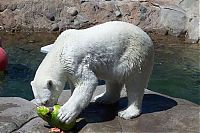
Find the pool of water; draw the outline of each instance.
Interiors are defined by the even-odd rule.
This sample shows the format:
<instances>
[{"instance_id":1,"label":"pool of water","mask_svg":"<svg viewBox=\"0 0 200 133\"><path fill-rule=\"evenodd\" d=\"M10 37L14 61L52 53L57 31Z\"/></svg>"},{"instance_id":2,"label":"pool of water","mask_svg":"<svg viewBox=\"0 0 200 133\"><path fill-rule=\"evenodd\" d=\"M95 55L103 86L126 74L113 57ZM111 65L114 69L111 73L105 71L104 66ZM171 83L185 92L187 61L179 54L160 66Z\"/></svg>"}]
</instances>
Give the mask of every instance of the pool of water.
<instances>
[{"instance_id":1,"label":"pool of water","mask_svg":"<svg viewBox=\"0 0 200 133\"><path fill-rule=\"evenodd\" d=\"M0 34L3 39L3 46L7 53L9 58L9 62L7 70L8 71L4 74L1 73L0 78L0 96L12 96L21 97L29 100L33 99L33 95L30 84L30 81L32 81L37 68L45 56L46 55L40 52L40 47L44 46L45 45L50 44L55 40L57 35L53 34L39 33L26 33L14 34L2 33Z\"/></svg>"},{"instance_id":2,"label":"pool of water","mask_svg":"<svg viewBox=\"0 0 200 133\"><path fill-rule=\"evenodd\" d=\"M155 49L155 63L152 75L149 84L149 89L154 91L174 97L185 99L198 104L200 105L200 50L199 46L192 46L177 44L172 44L168 45L168 44Z\"/></svg>"},{"instance_id":3,"label":"pool of water","mask_svg":"<svg viewBox=\"0 0 200 133\"><path fill-rule=\"evenodd\" d=\"M161 93L171 96L186 99L195 103L200 104L200 68L199 64L200 60L200 47L195 45L187 45L182 43L184 42L173 40L175 39L153 37L154 41L156 45L155 52L155 63L154 68L149 84L149 89ZM40 52L40 47L53 43L57 36L57 34L37 33L21 33L16 34L0 33L0 36L4 39L4 44L3 46L8 54L9 58L9 63L7 71L5 74L0 73L0 96L15 96L24 98L29 100L33 99L33 94L31 88L30 83L33 79L38 66L46 55Z\"/></svg>"}]
</instances>

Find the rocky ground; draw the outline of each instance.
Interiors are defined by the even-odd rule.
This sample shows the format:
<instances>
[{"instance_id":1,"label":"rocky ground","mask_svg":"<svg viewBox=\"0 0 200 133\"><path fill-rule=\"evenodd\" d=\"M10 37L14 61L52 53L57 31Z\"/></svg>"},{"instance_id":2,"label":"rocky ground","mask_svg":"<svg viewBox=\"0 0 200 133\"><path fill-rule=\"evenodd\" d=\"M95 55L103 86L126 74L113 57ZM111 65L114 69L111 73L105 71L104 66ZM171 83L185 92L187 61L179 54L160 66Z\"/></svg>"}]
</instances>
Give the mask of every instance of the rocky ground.
<instances>
[{"instance_id":1,"label":"rocky ground","mask_svg":"<svg viewBox=\"0 0 200 133\"><path fill-rule=\"evenodd\" d=\"M0 0L0 30L5 31L9 31L13 32L18 31L62 31L69 28L77 28L75 29L85 28L101 23L114 20L119 20L129 22L139 26L143 29L148 32L157 32L161 34L169 34L175 36L185 36L187 42L193 43L197 43L199 39L199 0L55 0Z\"/></svg>"},{"instance_id":2,"label":"rocky ground","mask_svg":"<svg viewBox=\"0 0 200 133\"><path fill-rule=\"evenodd\" d=\"M199 124L200 120L199 115L199 106L185 100L170 97L147 90L146 89L145 95L143 100L142 115L137 118L130 120L123 120L117 116L117 111L125 107L127 103L126 94L123 89L121 96L121 98L117 104L113 105L98 105L93 102L84 110L77 121L76 127L74 128L72 132L118 132L147 133L167 133L171 132L176 133L195 133L199 132ZM38 117L35 111L35 106L29 101L20 98L0 97L0 133L8 133L12 132L17 133L48 133L49 129L48 125L42 119ZM60 105L61 104L65 103L70 96L70 91L68 90L63 92L59 100ZM106 86L102 85L103 86L98 86L95 95L102 93Z\"/></svg>"}]
</instances>

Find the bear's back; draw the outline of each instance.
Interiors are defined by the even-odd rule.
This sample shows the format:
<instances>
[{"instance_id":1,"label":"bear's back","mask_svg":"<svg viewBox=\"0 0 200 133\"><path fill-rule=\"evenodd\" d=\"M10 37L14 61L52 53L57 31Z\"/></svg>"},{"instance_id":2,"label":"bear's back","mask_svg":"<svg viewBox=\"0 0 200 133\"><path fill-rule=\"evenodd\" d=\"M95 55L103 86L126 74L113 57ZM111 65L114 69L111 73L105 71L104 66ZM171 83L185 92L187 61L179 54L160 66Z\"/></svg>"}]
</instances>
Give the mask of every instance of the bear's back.
<instances>
[{"instance_id":1,"label":"bear's back","mask_svg":"<svg viewBox=\"0 0 200 133\"><path fill-rule=\"evenodd\" d=\"M87 29L79 30L69 30L64 34L66 37L62 55L66 56L63 58L68 58L72 59L76 62L78 62L73 64L78 64L82 62L88 63L91 68L98 75L105 75L101 78L110 77L107 75L115 75L115 77L122 75L130 70L135 67L139 67L141 63L145 60L145 56L146 56L153 45L148 35L142 30L138 27L128 23L115 21L113 22L109 22L92 27Z\"/></svg>"},{"instance_id":2,"label":"bear's back","mask_svg":"<svg viewBox=\"0 0 200 133\"><path fill-rule=\"evenodd\" d=\"M133 47L130 45L134 45L134 47L137 45L142 45L147 48L152 46L153 45L150 38L149 37L143 30L136 26L132 24L124 22L118 21L111 21L113 22L109 22L94 26L90 28L79 30L66 30L64 34L63 32L60 36L64 36L62 40L65 40L65 49L74 51L73 49L76 49L76 51L90 52L93 51L101 53L101 52L105 53L106 51L110 53L111 52L118 52L112 54L119 54L119 52L124 52L124 49L125 51L127 47Z\"/></svg>"}]
</instances>

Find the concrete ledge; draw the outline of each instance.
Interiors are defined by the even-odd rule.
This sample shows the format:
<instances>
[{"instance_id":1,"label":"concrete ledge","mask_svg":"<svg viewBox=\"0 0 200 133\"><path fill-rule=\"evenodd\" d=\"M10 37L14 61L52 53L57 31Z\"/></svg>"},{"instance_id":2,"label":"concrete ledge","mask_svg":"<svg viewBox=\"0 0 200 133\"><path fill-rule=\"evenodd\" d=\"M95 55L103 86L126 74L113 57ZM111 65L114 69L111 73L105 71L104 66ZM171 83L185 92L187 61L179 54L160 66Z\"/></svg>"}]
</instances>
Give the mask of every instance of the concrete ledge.
<instances>
[{"instance_id":1,"label":"concrete ledge","mask_svg":"<svg viewBox=\"0 0 200 133\"><path fill-rule=\"evenodd\" d=\"M153 133L158 132L171 132L175 133L177 132L186 133L190 133L199 132L199 121L200 123L199 112L200 109L199 105L194 104L188 101L176 98L173 98L147 90L146 89L143 101L142 112L141 116L138 117L131 120L124 120L118 117L117 114L118 110L123 109L127 104L127 100L125 91L123 89L121 96L121 98L118 103L111 105L99 105L92 102L81 114L77 120L77 124L74 130L74 132L122 132L129 132L144 133L149 132ZM43 126L48 124L38 117L34 118L36 113L29 113L34 112L33 105L25 100L16 100L9 102L13 106L7 105L5 108L6 101L10 101L12 98L2 101L2 99L7 99L2 97L0 104L0 115L2 118L2 110L5 117L5 112L9 112L10 107L13 110L21 110L21 115L30 114L30 116L25 120L29 121L22 124L20 129L15 130L21 126L17 122L12 123L13 119L11 119L17 115L13 113L14 116L10 115L10 118L7 117L7 121L3 121L0 118L0 132L4 132L6 126L6 132L11 132L14 128L16 133L31 133L35 132L42 133L47 133L49 130L49 126ZM69 99L70 95L70 90L64 90L59 100L59 104L63 104ZM104 91L105 87L104 85L97 87L94 95L100 94ZM24 108L24 102L18 103L19 101L26 101L26 103L30 104L29 109ZM15 128L14 125L18 125ZM4 124L2 126L2 121ZM13 123L13 127L11 126Z\"/></svg>"}]
</instances>

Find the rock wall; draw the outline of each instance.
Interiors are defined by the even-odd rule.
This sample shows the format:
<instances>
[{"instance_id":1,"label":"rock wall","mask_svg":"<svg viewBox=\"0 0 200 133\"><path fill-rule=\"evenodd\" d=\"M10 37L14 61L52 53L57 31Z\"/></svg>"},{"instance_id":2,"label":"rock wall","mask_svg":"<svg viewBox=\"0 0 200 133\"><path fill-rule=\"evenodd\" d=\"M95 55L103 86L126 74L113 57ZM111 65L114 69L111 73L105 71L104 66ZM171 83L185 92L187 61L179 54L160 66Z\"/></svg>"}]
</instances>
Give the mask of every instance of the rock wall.
<instances>
[{"instance_id":1,"label":"rock wall","mask_svg":"<svg viewBox=\"0 0 200 133\"><path fill-rule=\"evenodd\" d=\"M146 31L151 32L156 32L162 34L169 34L175 36L185 36L188 42L197 43L200 37L199 32L199 0L0 0L0 30L7 31L62 31L69 28L86 28L96 24L114 20L119 20L129 22L139 26Z\"/></svg>"}]
</instances>

